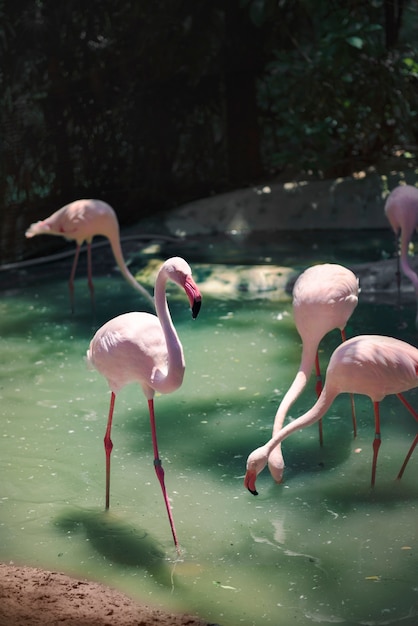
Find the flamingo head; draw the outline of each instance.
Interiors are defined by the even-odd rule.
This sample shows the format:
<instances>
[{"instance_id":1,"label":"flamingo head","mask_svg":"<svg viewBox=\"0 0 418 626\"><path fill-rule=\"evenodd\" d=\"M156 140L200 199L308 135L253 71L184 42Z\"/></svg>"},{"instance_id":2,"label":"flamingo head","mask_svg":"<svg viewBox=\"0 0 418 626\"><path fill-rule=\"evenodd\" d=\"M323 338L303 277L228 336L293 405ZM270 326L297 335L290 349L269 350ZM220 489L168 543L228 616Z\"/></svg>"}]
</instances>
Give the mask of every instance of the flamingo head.
<instances>
[{"instance_id":1,"label":"flamingo head","mask_svg":"<svg viewBox=\"0 0 418 626\"><path fill-rule=\"evenodd\" d=\"M284 462L281 449L281 445L279 444L271 452L268 457L268 464L269 470L272 476L276 483L281 483L283 479L284 466Z\"/></svg>"},{"instance_id":2,"label":"flamingo head","mask_svg":"<svg viewBox=\"0 0 418 626\"><path fill-rule=\"evenodd\" d=\"M266 466L268 458L268 451L266 446L261 446L253 451L247 458L246 473L244 480L244 486L254 495L258 495L256 488L256 479L258 475Z\"/></svg>"},{"instance_id":3,"label":"flamingo head","mask_svg":"<svg viewBox=\"0 0 418 626\"><path fill-rule=\"evenodd\" d=\"M200 310L201 306L201 295L199 290L191 275L188 275L185 280L184 287L187 296L189 300L190 305L193 319L196 319Z\"/></svg>"},{"instance_id":4,"label":"flamingo head","mask_svg":"<svg viewBox=\"0 0 418 626\"><path fill-rule=\"evenodd\" d=\"M192 272L190 267L184 259L180 257L172 257L165 262L159 271L165 273L166 277L184 288L190 304L193 320L197 317L201 307L201 294L195 282L192 277Z\"/></svg>"},{"instance_id":5,"label":"flamingo head","mask_svg":"<svg viewBox=\"0 0 418 626\"><path fill-rule=\"evenodd\" d=\"M52 227L48 224L46 220L42 220L31 224L25 233L25 238L31 238L37 235L44 234L55 234L50 232Z\"/></svg>"}]
</instances>

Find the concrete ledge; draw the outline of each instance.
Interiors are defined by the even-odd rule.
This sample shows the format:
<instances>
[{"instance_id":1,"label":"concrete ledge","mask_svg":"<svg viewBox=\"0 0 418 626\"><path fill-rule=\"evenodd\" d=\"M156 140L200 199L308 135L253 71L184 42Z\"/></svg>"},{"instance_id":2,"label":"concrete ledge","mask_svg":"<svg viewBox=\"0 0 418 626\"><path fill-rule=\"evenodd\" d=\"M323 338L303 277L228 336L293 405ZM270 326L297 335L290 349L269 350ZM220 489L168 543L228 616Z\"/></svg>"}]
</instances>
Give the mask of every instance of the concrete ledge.
<instances>
[{"instance_id":1,"label":"concrete ledge","mask_svg":"<svg viewBox=\"0 0 418 626\"><path fill-rule=\"evenodd\" d=\"M383 211L385 198L391 189L402 183L417 184L418 174L411 170L406 172L395 172L387 176L383 176L376 173L360 173L356 176L322 181L290 182L282 184L272 184L238 190L189 203L170 212L166 217L166 225L170 233L177 235L204 235L226 232L237 234L257 231L280 230L325 229L373 229L388 228L388 223Z\"/></svg>"}]
</instances>

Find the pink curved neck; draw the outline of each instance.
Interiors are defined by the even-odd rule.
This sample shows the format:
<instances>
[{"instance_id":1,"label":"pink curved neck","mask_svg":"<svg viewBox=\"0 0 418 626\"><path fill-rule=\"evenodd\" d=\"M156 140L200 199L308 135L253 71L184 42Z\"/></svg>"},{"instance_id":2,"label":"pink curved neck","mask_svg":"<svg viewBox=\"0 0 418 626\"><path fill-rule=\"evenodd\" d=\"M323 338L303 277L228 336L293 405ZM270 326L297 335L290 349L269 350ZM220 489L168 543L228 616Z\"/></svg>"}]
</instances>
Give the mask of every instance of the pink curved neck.
<instances>
[{"instance_id":1,"label":"pink curved neck","mask_svg":"<svg viewBox=\"0 0 418 626\"><path fill-rule=\"evenodd\" d=\"M267 455L286 438L296 431L309 426L321 419L331 405L336 395L336 392L328 392L326 383L321 394L314 406L303 415L297 419L290 423L280 430L276 432L266 445Z\"/></svg>"},{"instance_id":2,"label":"pink curved neck","mask_svg":"<svg viewBox=\"0 0 418 626\"><path fill-rule=\"evenodd\" d=\"M167 372L165 377L159 380L156 389L162 393L169 393L181 386L183 379L185 367L185 363L182 345L181 344L170 314L166 297L166 283L167 279L164 272L160 271L157 276L155 287L155 302L156 312L162 328L166 343L167 351Z\"/></svg>"},{"instance_id":3,"label":"pink curved neck","mask_svg":"<svg viewBox=\"0 0 418 626\"><path fill-rule=\"evenodd\" d=\"M411 267L409 263L408 248L408 242L403 238L402 240L400 262L402 271L404 274L411 282L417 295L418 295L418 277Z\"/></svg>"},{"instance_id":4,"label":"pink curved neck","mask_svg":"<svg viewBox=\"0 0 418 626\"><path fill-rule=\"evenodd\" d=\"M301 394L305 388L310 377L315 363L315 359L318 347L318 343L307 343L305 342L303 346L300 367L290 387L283 398L278 409L274 420L273 431L273 436L282 428L284 421L290 408Z\"/></svg>"},{"instance_id":5,"label":"pink curved neck","mask_svg":"<svg viewBox=\"0 0 418 626\"><path fill-rule=\"evenodd\" d=\"M142 294L150 303L154 310L154 301L152 297L144 287L140 284L139 284L135 278L130 272L125 262L123 255L119 238L118 234L116 237L108 237L115 260L118 266L120 271L124 277L131 286Z\"/></svg>"}]
</instances>

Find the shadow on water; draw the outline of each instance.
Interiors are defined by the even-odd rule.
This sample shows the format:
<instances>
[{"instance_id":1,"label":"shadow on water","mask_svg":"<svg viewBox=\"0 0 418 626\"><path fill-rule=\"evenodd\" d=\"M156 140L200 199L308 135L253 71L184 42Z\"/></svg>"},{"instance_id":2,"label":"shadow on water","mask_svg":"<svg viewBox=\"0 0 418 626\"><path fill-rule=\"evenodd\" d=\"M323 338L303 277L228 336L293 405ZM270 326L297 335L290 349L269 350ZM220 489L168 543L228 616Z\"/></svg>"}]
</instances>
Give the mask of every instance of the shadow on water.
<instances>
[{"instance_id":1,"label":"shadow on water","mask_svg":"<svg viewBox=\"0 0 418 626\"><path fill-rule=\"evenodd\" d=\"M127 523L111 511L93 511L78 509L72 509L61 513L54 521L54 526L68 537L80 533L84 534L91 547L101 556L112 563L132 568L143 568L160 585L171 587L173 583L172 565L168 561L162 548L151 534L143 529L135 527Z\"/></svg>"}]
</instances>

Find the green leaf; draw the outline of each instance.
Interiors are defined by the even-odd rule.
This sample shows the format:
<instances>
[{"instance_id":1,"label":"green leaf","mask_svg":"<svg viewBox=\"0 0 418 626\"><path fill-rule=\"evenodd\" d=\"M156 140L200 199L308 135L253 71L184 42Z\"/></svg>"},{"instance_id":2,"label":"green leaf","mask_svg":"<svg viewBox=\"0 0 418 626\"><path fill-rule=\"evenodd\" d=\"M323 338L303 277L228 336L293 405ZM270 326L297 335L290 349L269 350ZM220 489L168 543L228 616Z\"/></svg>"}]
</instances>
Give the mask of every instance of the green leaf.
<instances>
[{"instance_id":1,"label":"green leaf","mask_svg":"<svg viewBox=\"0 0 418 626\"><path fill-rule=\"evenodd\" d=\"M359 37L355 36L351 36L353 37L348 37L346 40L351 46L356 48L358 49L362 49L364 45L364 40Z\"/></svg>"},{"instance_id":2,"label":"green leaf","mask_svg":"<svg viewBox=\"0 0 418 626\"><path fill-rule=\"evenodd\" d=\"M403 59L403 63L411 70L415 71L415 73L418 69L418 63L412 58L411 58L408 57Z\"/></svg>"}]
</instances>

